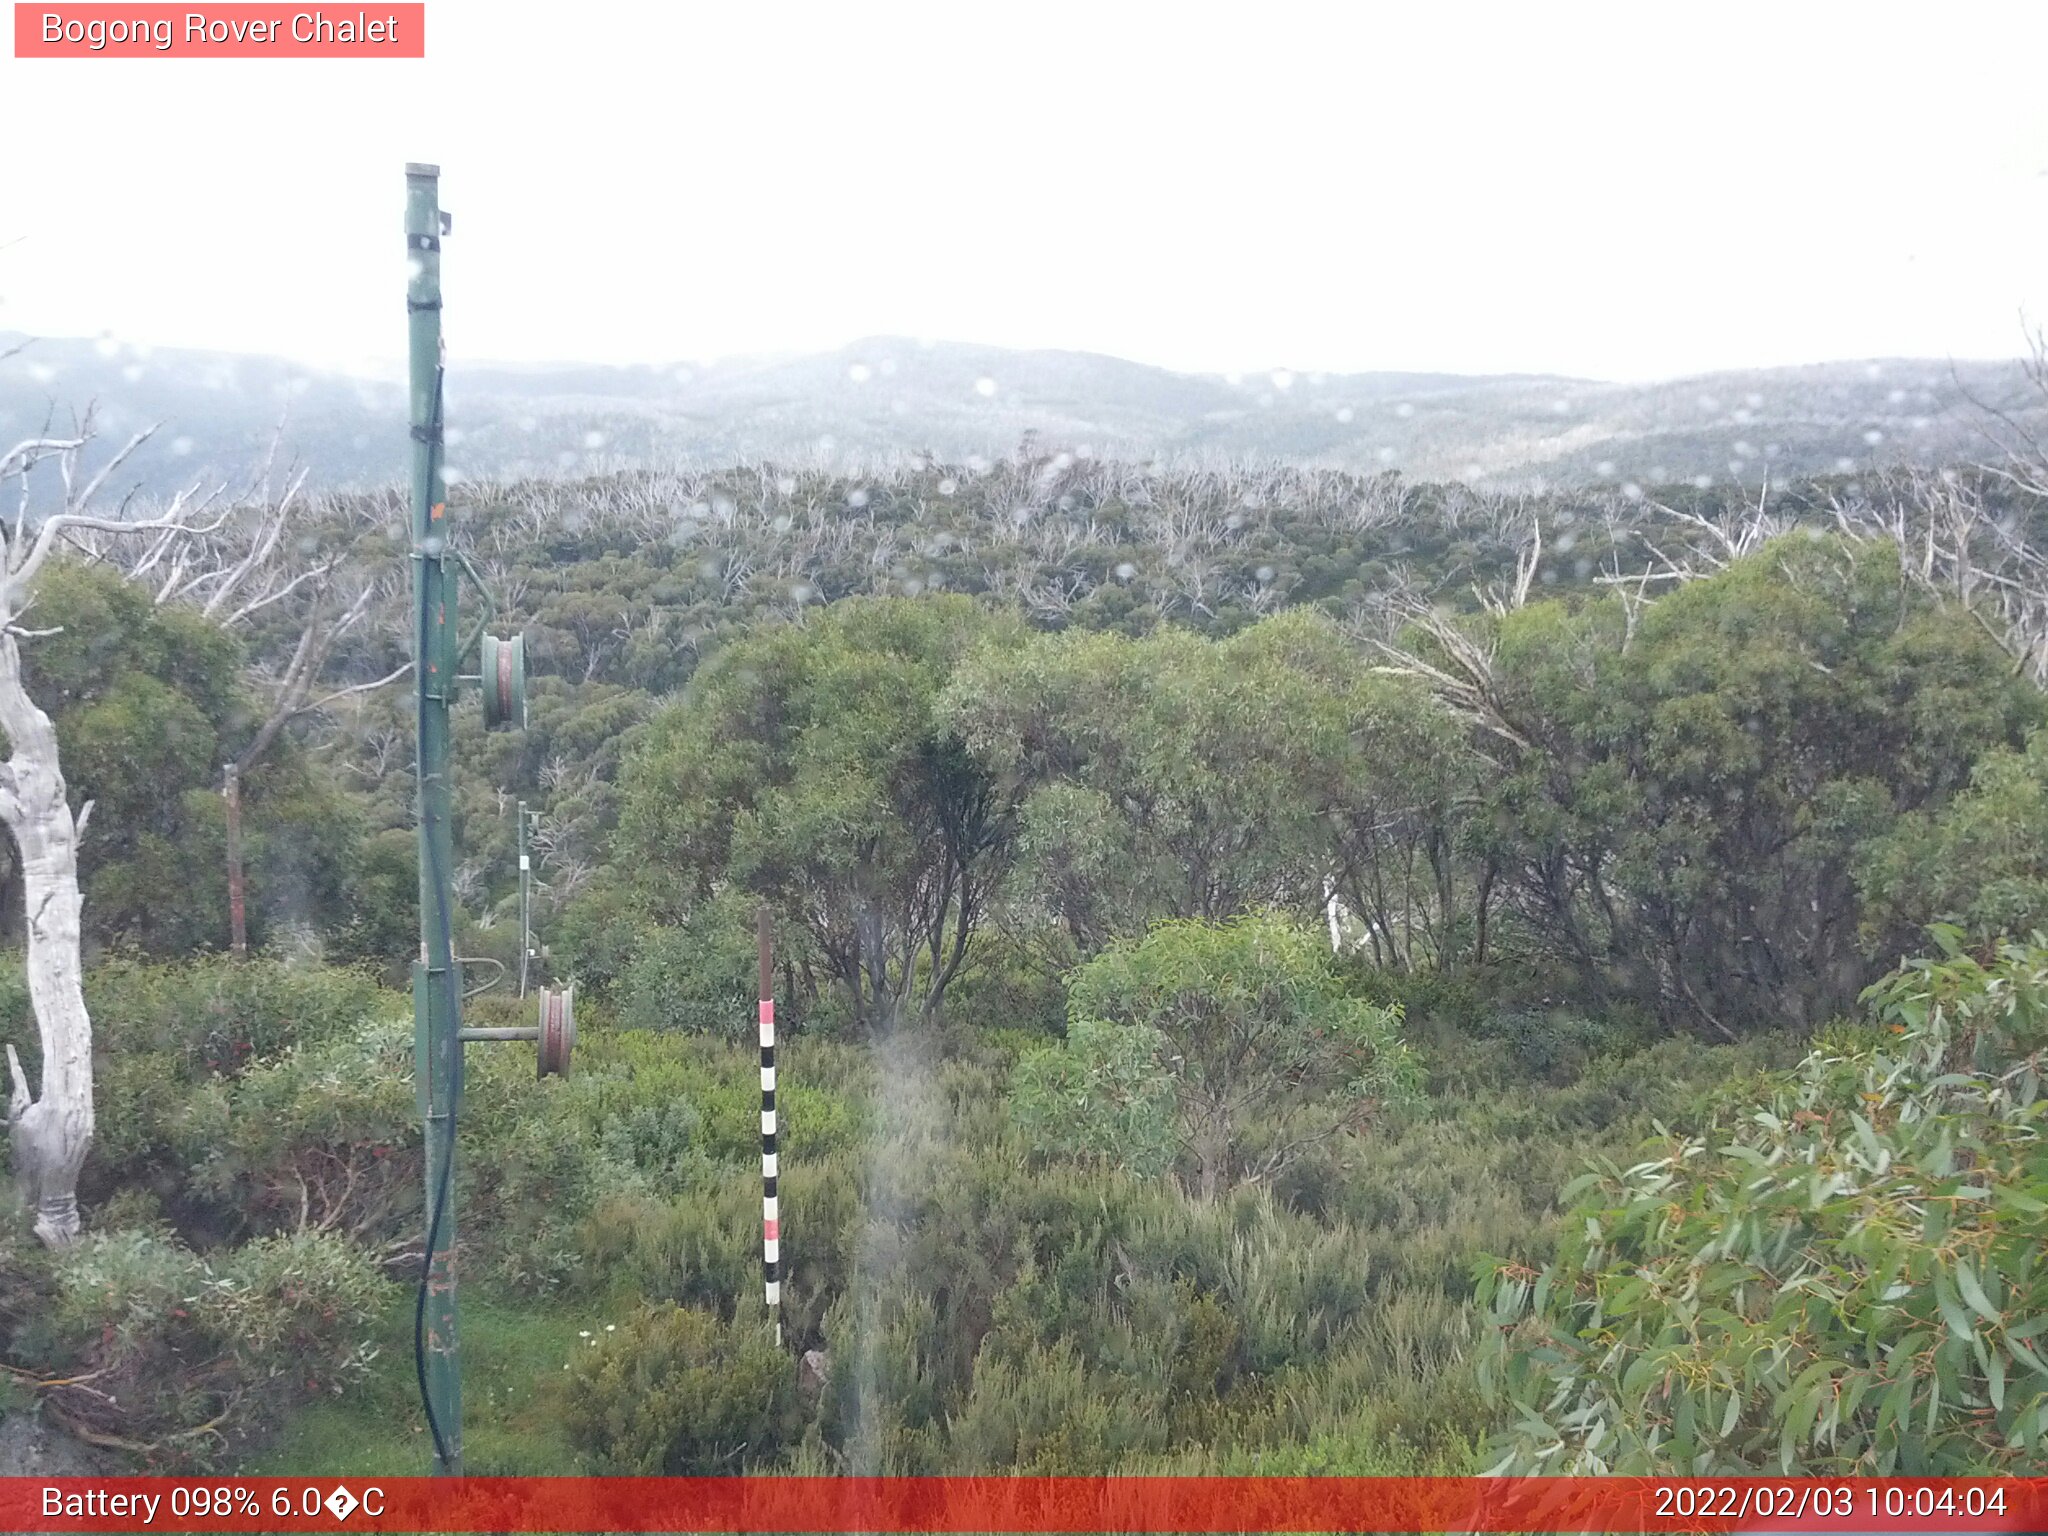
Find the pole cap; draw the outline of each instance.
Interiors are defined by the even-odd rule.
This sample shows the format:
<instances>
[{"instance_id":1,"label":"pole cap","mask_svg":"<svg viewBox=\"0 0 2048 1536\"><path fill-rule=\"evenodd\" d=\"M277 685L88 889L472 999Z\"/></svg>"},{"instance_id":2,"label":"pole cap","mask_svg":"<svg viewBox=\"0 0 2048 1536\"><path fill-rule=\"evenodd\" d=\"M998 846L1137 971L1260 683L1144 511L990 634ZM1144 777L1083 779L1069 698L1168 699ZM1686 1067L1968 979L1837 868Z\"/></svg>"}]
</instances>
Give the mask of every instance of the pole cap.
<instances>
[{"instance_id":1,"label":"pole cap","mask_svg":"<svg viewBox=\"0 0 2048 1536\"><path fill-rule=\"evenodd\" d=\"M405 172L408 177L432 179L438 179L440 169L438 165L423 163L406 163Z\"/></svg>"}]
</instances>

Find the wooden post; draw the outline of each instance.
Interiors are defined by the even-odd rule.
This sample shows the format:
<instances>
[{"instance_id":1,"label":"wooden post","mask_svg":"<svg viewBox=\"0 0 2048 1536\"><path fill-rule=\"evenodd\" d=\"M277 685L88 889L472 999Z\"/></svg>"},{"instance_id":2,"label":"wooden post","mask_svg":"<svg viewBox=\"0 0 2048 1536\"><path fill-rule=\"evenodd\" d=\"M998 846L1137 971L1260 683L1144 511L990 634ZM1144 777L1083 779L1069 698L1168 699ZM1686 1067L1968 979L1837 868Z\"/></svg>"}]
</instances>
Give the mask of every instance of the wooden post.
<instances>
[{"instance_id":1,"label":"wooden post","mask_svg":"<svg viewBox=\"0 0 2048 1536\"><path fill-rule=\"evenodd\" d=\"M226 854L232 954L238 959L247 958L246 895L241 839L241 798L239 766L230 762L224 769L224 796L226 804Z\"/></svg>"}]
</instances>

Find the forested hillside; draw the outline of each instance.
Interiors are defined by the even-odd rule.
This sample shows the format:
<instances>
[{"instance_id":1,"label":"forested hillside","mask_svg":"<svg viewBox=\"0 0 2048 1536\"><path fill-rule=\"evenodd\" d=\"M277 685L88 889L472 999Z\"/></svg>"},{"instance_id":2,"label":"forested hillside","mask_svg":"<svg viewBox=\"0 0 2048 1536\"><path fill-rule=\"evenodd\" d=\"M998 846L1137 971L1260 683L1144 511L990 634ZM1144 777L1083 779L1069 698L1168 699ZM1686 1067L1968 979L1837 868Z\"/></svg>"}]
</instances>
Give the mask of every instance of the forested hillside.
<instances>
[{"instance_id":1,"label":"forested hillside","mask_svg":"<svg viewBox=\"0 0 2048 1536\"><path fill-rule=\"evenodd\" d=\"M1983 457L1991 410L2006 413L2014 440L2044 427L2041 399L2016 363L1897 358L1730 372L1646 384L1528 374L1468 375L1423 372L1186 374L1095 353L1006 349L879 335L811 356L725 359L668 366L466 365L449 384L450 467L471 478L570 477L680 464L701 468L765 461L856 471L933 455L958 464L1000 462L1028 435L1110 459L1193 467L1272 462L1496 486L1742 483L1909 463L1928 468ZM390 472L386 424L404 409L396 372L348 375L256 355L141 347L121 341L14 337L0 331L0 432L20 436L97 400L110 437L160 421L164 448L133 471L164 495L198 477L238 478L284 418L297 451L322 485L381 485Z\"/></svg>"},{"instance_id":2,"label":"forested hillside","mask_svg":"<svg viewBox=\"0 0 2048 1536\"><path fill-rule=\"evenodd\" d=\"M524 1051L473 1046L462 1145L471 1471L1480 1471L1484 1469L1963 1472L2038 1467L2048 1426L2048 1159L2039 1142L2048 844L2040 503L2023 477L1933 472L1518 493L1331 470L1169 470L1029 446L985 466L922 460L864 476L770 466L461 485L454 522L535 675L523 733L456 716L458 945L473 985L518 959L516 805L533 807L545 977L576 984L582 1035L574 1076L535 1083ZM413 747L404 506L394 494L259 497L182 553L87 537L59 557L23 626L24 682L53 718L74 800L95 802L79 843L99 1100L77 1244L46 1250L18 1211L0 1225L0 1409L40 1413L121 1463L408 1471L425 1461L410 1342L424 1212L406 972L418 946ZM764 904L775 926L782 1090L783 1348L761 1306L753 921ZM231 955L224 763L238 763L250 954ZM0 1030L36 1075L28 996L0 982ZM502 984L467 1005L478 1022L524 1020ZM247 560L244 597L207 600Z\"/></svg>"}]
</instances>

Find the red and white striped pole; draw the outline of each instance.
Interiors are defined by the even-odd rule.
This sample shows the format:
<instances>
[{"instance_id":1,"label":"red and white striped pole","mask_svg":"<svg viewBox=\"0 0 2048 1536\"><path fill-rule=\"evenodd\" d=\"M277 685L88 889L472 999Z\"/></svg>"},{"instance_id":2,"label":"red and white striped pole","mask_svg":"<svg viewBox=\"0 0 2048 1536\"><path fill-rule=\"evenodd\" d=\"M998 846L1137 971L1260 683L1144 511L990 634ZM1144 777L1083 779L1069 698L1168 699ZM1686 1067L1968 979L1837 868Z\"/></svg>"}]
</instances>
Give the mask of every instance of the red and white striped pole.
<instances>
[{"instance_id":1,"label":"red and white striped pole","mask_svg":"<svg viewBox=\"0 0 2048 1536\"><path fill-rule=\"evenodd\" d=\"M772 995L770 910L764 902L757 911L757 943L759 967L758 1008L760 1053L763 1207L764 1296L774 1325L777 1346L783 1342L779 1309L781 1281L778 1185L779 1168L777 1128L774 1005Z\"/></svg>"}]
</instances>

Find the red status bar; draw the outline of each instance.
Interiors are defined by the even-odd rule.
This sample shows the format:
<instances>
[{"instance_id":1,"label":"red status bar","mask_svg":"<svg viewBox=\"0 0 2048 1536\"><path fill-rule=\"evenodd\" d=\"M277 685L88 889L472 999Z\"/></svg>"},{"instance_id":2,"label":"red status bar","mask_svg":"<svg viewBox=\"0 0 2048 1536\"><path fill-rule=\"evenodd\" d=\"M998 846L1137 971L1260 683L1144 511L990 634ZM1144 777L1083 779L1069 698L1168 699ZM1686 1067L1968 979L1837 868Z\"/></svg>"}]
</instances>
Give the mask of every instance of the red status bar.
<instances>
[{"instance_id":1,"label":"red status bar","mask_svg":"<svg viewBox=\"0 0 2048 1536\"><path fill-rule=\"evenodd\" d=\"M727 1478L0 1479L0 1530L19 1532L243 1531L896 1533L1281 1532L2048 1532L2048 1478L1975 1479L1138 1477L1084 1478L993 1477L837 1478L763 1476Z\"/></svg>"}]
</instances>

